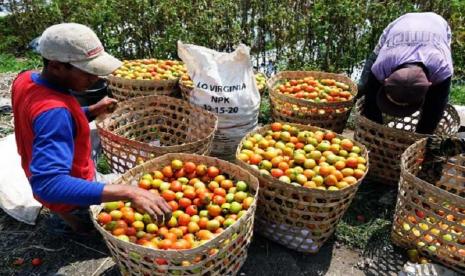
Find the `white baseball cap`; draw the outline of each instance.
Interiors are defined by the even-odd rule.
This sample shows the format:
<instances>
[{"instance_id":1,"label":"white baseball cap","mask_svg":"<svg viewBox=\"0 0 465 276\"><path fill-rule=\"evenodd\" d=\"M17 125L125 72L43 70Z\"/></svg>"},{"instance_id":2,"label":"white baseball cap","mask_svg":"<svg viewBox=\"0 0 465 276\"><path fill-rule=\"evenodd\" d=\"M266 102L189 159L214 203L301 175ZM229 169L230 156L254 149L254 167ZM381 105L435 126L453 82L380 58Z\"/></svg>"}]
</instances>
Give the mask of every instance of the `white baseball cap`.
<instances>
[{"instance_id":1,"label":"white baseball cap","mask_svg":"<svg viewBox=\"0 0 465 276\"><path fill-rule=\"evenodd\" d=\"M99 76L104 76L110 74L122 65L121 61L105 52L102 43L94 32L88 27L84 25L73 23L63 23L51 26L44 31L39 42L38 50L42 57L48 60L68 63L88 73Z\"/></svg>"}]
</instances>

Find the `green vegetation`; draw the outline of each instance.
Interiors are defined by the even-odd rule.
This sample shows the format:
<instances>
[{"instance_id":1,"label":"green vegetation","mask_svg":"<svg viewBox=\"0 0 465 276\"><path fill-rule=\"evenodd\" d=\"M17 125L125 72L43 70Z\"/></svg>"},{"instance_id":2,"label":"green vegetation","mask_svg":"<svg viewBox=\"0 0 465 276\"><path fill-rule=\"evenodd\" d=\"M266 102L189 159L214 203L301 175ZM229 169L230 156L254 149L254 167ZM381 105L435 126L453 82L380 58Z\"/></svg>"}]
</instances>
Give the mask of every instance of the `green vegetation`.
<instances>
[{"instance_id":1,"label":"green vegetation","mask_svg":"<svg viewBox=\"0 0 465 276\"><path fill-rule=\"evenodd\" d=\"M16 58L16 57L10 54L6 54L0 53L0 73L14 72L18 72L23 70L32 69L38 68L42 66L42 61L39 55L31 53L27 53L24 57L20 58Z\"/></svg>"},{"instance_id":2,"label":"green vegetation","mask_svg":"<svg viewBox=\"0 0 465 276\"><path fill-rule=\"evenodd\" d=\"M98 156L96 168L99 173L106 174L110 174L111 172L111 168L109 163L105 155L102 154Z\"/></svg>"},{"instance_id":3,"label":"green vegetation","mask_svg":"<svg viewBox=\"0 0 465 276\"><path fill-rule=\"evenodd\" d=\"M456 81L458 82L453 82L453 83L450 96L450 101L452 104L461 105L465 105L465 82L460 82Z\"/></svg>"},{"instance_id":4,"label":"green vegetation","mask_svg":"<svg viewBox=\"0 0 465 276\"><path fill-rule=\"evenodd\" d=\"M222 51L229 51L240 42L250 45L252 54L255 59L254 66L266 65L272 58L279 69L294 69L313 68L325 71L351 73L361 60L371 53L383 29L394 19L407 12L420 11L434 11L448 20L453 31L453 40L452 45L457 76L463 74L465 63L465 26L465 0L405 0L387 1L327 0L265 1L258 0L242 1L218 0L207 1L133 0L122 1L114 0L84 0L80 1L62 0L47 0L28 1L6 0L2 4L13 13L0 19L0 52L5 52L20 56L24 54L30 41L41 34L46 27L59 22L76 22L85 24L93 28L111 53L121 58L140 58L144 57L177 58L176 42L180 40L205 46Z\"/></svg>"}]
</instances>

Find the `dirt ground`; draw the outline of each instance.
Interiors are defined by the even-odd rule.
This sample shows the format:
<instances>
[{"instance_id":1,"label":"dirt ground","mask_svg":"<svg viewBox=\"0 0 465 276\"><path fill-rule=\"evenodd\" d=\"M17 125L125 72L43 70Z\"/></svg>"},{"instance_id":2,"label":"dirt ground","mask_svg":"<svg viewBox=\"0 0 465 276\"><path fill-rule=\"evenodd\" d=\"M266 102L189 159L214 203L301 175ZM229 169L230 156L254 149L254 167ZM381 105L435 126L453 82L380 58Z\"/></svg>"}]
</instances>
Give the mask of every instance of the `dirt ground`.
<instances>
[{"instance_id":1,"label":"dirt ground","mask_svg":"<svg viewBox=\"0 0 465 276\"><path fill-rule=\"evenodd\" d=\"M42 212L35 227L17 222L0 210L0 275L119 275L117 267L110 257L109 253L99 234L94 237L86 240L76 239L66 239L62 237L50 235L47 231L46 223L49 214ZM369 275L396 275L399 270L405 262L401 253L395 250L389 243L385 244L373 241L371 248L364 252L353 250L331 239L317 254L304 254L293 251L270 241L259 235L255 235L248 252L248 258L241 270L240 275ZM33 267L30 262L37 257L43 259L43 264L38 267ZM12 264L17 258L25 258L25 263L19 267Z\"/></svg>"}]
</instances>

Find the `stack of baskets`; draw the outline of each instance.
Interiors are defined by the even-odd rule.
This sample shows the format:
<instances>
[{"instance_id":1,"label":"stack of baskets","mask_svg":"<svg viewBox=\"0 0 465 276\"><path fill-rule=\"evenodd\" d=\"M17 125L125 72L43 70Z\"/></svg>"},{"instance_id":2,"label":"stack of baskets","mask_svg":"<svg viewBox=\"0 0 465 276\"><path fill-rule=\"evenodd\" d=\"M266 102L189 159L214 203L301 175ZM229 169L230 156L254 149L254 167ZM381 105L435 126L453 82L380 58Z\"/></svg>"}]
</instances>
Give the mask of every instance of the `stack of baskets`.
<instances>
[{"instance_id":1,"label":"stack of baskets","mask_svg":"<svg viewBox=\"0 0 465 276\"><path fill-rule=\"evenodd\" d=\"M426 139L422 139L409 147L402 156L401 163L401 172L398 198L392 232L392 239L394 243L407 249L416 248L423 254L461 273L465 273L465 155L449 158L443 170L443 177L436 183L429 183L416 176L421 169L425 151Z\"/></svg>"},{"instance_id":2,"label":"stack of baskets","mask_svg":"<svg viewBox=\"0 0 465 276\"><path fill-rule=\"evenodd\" d=\"M283 71L270 78L267 83L269 92L272 112L273 121L279 121L302 124L315 126L335 131L341 134L344 129L354 103L354 99L357 93L357 87L350 78L342 75L330 73L309 71ZM312 77L316 79L322 79L329 78L347 84L353 97L349 100L340 102L334 102L318 103L303 99L299 99L291 96L280 93L276 90L276 86L283 81L290 79L302 79L307 77ZM324 114L319 114L317 110L322 110Z\"/></svg>"},{"instance_id":3,"label":"stack of baskets","mask_svg":"<svg viewBox=\"0 0 465 276\"><path fill-rule=\"evenodd\" d=\"M269 175L262 174L245 162L239 159L239 155L245 141L257 133L263 135L272 127L267 125L247 135L239 145L236 156L238 164L256 176L260 182L259 201L257 209L256 228L257 232L276 242L296 251L311 253L316 253L326 241L334 232L337 224L348 208L363 178L359 179L356 184L337 191L327 191L297 186L283 182ZM305 125L289 124L303 130L315 131L324 129ZM355 145L361 148L361 156L368 160L368 153L363 145L356 143Z\"/></svg>"},{"instance_id":4,"label":"stack of baskets","mask_svg":"<svg viewBox=\"0 0 465 276\"><path fill-rule=\"evenodd\" d=\"M414 113L412 116L403 118L385 117L383 125L373 122L362 115L364 102L364 98L357 100L356 109L356 126L354 136L355 140L367 146L370 153L370 171L367 177L371 180L393 185L397 185L400 173L400 158L402 154L410 145L427 136L421 134L415 133L415 128L419 118L419 112ZM443 117L438 126L435 132L436 135L445 136L451 136L457 133L460 126L460 119L454 107L447 104Z\"/></svg>"},{"instance_id":5,"label":"stack of baskets","mask_svg":"<svg viewBox=\"0 0 465 276\"><path fill-rule=\"evenodd\" d=\"M145 161L151 158L160 156L167 153L187 153L206 154L210 152L212 142L217 125L217 117L201 108L190 104L185 101L166 96L145 96L131 99L120 103L115 112L105 118L97 120L97 127L101 140L103 151L108 160L113 171L123 173L134 166L139 161Z\"/></svg>"},{"instance_id":6,"label":"stack of baskets","mask_svg":"<svg viewBox=\"0 0 465 276\"><path fill-rule=\"evenodd\" d=\"M238 166L215 158L188 154L168 154L138 166L130 170L116 180L113 184L136 185L144 173L162 169L165 166L170 164L172 160L177 159L185 162L189 161L217 167L231 178L247 182L254 196L254 201L245 214L240 217L237 221L212 239L193 249L181 250L161 250L148 248L120 240L115 237L96 222L97 217L102 209L100 205L91 207L91 214L95 226L102 235L115 261L119 267L122 275L236 275L247 258L247 250L253 234L253 228L258 189L258 182L256 178Z\"/></svg>"}]
</instances>

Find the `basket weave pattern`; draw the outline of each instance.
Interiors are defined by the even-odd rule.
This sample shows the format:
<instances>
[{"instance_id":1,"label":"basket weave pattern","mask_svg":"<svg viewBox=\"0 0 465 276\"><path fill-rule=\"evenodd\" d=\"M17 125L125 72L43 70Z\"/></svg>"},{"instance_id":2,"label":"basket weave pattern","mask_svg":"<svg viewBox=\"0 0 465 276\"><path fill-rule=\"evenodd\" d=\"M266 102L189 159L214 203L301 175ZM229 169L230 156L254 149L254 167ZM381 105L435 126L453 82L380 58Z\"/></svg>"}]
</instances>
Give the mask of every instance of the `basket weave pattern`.
<instances>
[{"instance_id":1,"label":"basket weave pattern","mask_svg":"<svg viewBox=\"0 0 465 276\"><path fill-rule=\"evenodd\" d=\"M361 98L356 105L356 119L355 117L356 126L354 136L355 140L367 146L370 157L370 171L367 178L377 182L393 185L397 185L399 180L400 170L400 159L402 154L410 145L427 136L414 132L420 115L418 111L411 116L403 118L397 118L385 116L383 125L374 122L361 115L365 98ZM447 136L451 136L458 132L460 125L460 119L454 107L447 104L443 117L438 126L435 132L436 135Z\"/></svg>"},{"instance_id":2,"label":"basket weave pattern","mask_svg":"<svg viewBox=\"0 0 465 276\"><path fill-rule=\"evenodd\" d=\"M123 78L110 75L107 79L109 87L113 96L120 101L126 100L135 97L143 96L160 95L171 95L175 93L177 89L178 80L136 80Z\"/></svg>"},{"instance_id":3,"label":"basket weave pattern","mask_svg":"<svg viewBox=\"0 0 465 276\"><path fill-rule=\"evenodd\" d=\"M359 179L357 183L339 191L325 191L287 184L271 176L261 174L237 157L236 161L239 165L249 171L257 177L260 183L259 200L257 211L256 226L257 232L276 242L296 251L312 253L318 252L321 247L334 231L337 224L348 208L363 178ZM264 135L271 127L267 125L249 134L243 139L238 148L236 158L240 152L243 142L256 133ZM289 124L303 130L317 131L322 129L305 125ZM358 143L353 143L362 149L362 157L366 158L368 171L368 155L364 146Z\"/></svg>"},{"instance_id":4,"label":"basket weave pattern","mask_svg":"<svg viewBox=\"0 0 465 276\"><path fill-rule=\"evenodd\" d=\"M165 96L147 96L132 99L120 103L116 111L106 118L97 120L97 127L101 140L103 150L114 172L123 173L134 166L140 157L145 161L150 158L157 157L167 153L189 153L206 154L210 152L212 142L217 125L217 119L215 115L181 100Z\"/></svg>"},{"instance_id":5,"label":"basket weave pattern","mask_svg":"<svg viewBox=\"0 0 465 276\"><path fill-rule=\"evenodd\" d=\"M267 85L269 90L272 116L274 121L279 121L311 125L327 129L332 130L338 133L342 133L347 121L354 103L354 99L357 93L357 87L350 78L342 75L330 73L311 71L284 71L277 74L268 80ZM331 78L349 85L350 91L354 96L351 100L342 102L320 103L316 103L303 99L298 99L278 92L274 89L281 81L289 79L301 79L306 77L313 77L317 79ZM326 114L318 114L317 110L324 110ZM343 110L345 111L336 112L336 110Z\"/></svg>"},{"instance_id":6,"label":"basket weave pattern","mask_svg":"<svg viewBox=\"0 0 465 276\"><path fill-rule=\"evenodd\" d=\"M408 148L402 156L402 170L395 216L391 235L394 243L405 248L417 248L423 254L439 262L460 272L465 274L465 155L449 159L443 171L444 175L438 183L428 183L415 176L420 169L419 161L423 158L426 139L422 139ZM451 234L450 229L454 229L457 234L452 234L453 239L449 241L445 239L444 235ZM436 246L435 250L428 249L429 246ZM463 250L461 255L458 250ZM418 226L422 223L423 227Z\"/></svg>"},{"instance_id":7,"label":"basket weave pattern","mask_svg":"<svg viewBox=\"0 0 465 276\"><path fill-rule=\"evenodd\" d=\"M252 238L253 232L254 216L256 208L258 185L258 180L245 170L231 163L211 157L187 154L168 154L149 161L130 170L116 180L113 184L136 185L144 173L162 168L174 159L178 159L185 162L190 161L217 167L231 178L247 182L254 197L254 201L247 211L238 221L204 244L192 249L184 250L162 250L152 249L119 240L97 223L97 217L103 206L91 206L91 214L94 225L102 235L115 261L119 267L122 275L236 275L247 258L247 250ZM188 261L189 265L182 265L182 261ZM211 254L214 249L218 249L217 254Z\"/></svg>"}]
</instances>

